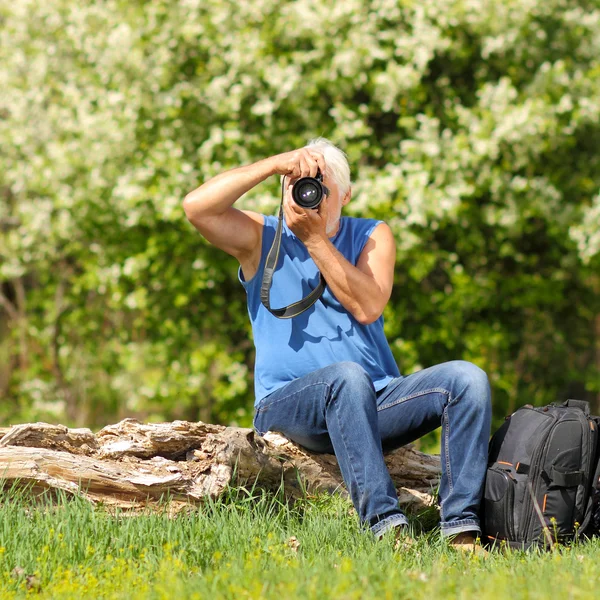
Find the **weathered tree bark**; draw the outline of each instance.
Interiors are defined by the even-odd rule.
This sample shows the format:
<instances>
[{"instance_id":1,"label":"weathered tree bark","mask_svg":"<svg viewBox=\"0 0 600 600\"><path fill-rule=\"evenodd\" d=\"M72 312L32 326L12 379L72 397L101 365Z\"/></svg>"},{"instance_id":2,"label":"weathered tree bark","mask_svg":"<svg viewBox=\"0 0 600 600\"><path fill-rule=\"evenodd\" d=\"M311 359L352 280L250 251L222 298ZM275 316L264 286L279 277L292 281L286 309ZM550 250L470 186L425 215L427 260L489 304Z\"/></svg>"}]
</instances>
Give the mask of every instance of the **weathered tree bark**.
<instances>
[{"instance_id":1,"label":"weathered tree bark","mask_svg":"<svg viewBox=\"0 0 600 600\"><path fill-rule=\"evenodd\" d=\"M319 489L346 494L335 456L311 453L274 432L260 437L251 429L213 425L200 422L175 421L171 423L143 424L134 419L126 419L116 424L105 427L96 434L85 428L75 429L44 423L23 424L0 429L0 485L28 486L34 494L59 489L85 498L94 503L131 509L138 509L156 505L161 499L170 498L169 510L176 512L196 504L209 497L216 498L230 485L251 485L275 491L283 483L286 496L296 498ZM400 501L408 510L434 505L434 491L439 481L440 469L439 456L423 454L409 445L386 454L386 462L399 494Z\"/></svg>"}]
</instances>

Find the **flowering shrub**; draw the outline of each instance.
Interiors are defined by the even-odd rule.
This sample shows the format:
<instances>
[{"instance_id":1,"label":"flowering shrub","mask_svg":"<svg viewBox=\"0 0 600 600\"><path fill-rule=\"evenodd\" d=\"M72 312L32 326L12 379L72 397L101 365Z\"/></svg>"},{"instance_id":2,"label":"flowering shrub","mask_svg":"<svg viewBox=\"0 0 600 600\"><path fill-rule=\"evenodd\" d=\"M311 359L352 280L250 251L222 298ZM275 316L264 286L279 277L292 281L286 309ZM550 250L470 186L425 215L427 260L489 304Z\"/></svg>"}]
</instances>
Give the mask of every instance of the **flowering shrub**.
<instances>
[{"instance_id":1,"label":"flowering shrub","mask_svg":"<svg viewBox=\"0 0 600 600\"><path fill-rule=\"evenodd\" d=\"M385 314L388 336L403 373L456 357L475 361L490 374L498 415L521 403L551 401L568 389L579 395L600 393L597 364L600 329L600 152L600 11L595 4L563 0L426 0L400 3L391 0L299 1L157 0L141 3L14 0L0 8L0 278L7 365L0 373L0 393L19 402L1 408L7 418L61 418L90 425L137 413L146 418L186 418L248 423L252 401L252 353L243 296L233 260L207 245L186 221L180 204L185 194L219 171L302 145L312 136L326 135L348 152L355 184L349 214L385 218L395 232L398 248L396 289ZM240 201L248 208L271 212L278 201L275 177Z\"/></svg>"}]
</instances>

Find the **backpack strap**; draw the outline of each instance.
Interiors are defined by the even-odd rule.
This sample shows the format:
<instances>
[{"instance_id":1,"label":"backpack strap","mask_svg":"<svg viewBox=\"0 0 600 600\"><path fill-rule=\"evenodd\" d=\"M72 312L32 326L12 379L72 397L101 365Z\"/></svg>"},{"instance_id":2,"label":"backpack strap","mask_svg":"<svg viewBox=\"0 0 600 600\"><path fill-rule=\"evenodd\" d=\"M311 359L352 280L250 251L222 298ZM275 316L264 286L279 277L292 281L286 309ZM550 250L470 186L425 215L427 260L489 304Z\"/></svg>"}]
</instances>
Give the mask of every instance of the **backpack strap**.
<instances>
[{"instance_id":1,"label":"backpack strap","mask_svg":"<svg viewBox=\"0 0 600 600\"><path fill-rule=\"evenodd\" d=\"M577 540L588 533L588 528L590 527L591 521L593 517L593 494L590 495L586 504L586 508L584 513L584 517L583 521L577 530L575 536Z\"/></svg>"},{"instance_id":2,"label":"backpack strap","mask_svg":"<svg viewBox=\"0 0 600 600\"><path fill-rule=\"evenodd\" d=\"M558 470L553 464L550 471L549 477L553 484L562 487L574 487L582 483L584 476L584 471L579 470L577 471L569 471L567 472Z\"/></svg>"},{"instance_id":3,"label":"backpack strap","mask_svg":"<svg viewBox=\"0 0 600 600\"><path fill-rule=\"evenodd\" d=\"M547 481L559 487L574 487L582 483L584 475L584 471L579 470L575 471L562 471L553 465L550 470L550 472L542 471L541 474ZM517 474L529 474L530 470L530 465L519 462L514 469ZM510 463L504 463L500 461L493 464L492 466L496 466L507 471L506 467Z\"/></svg>"},{"instance_id":4,"label":"backpack strap","mask_svg":"<svg viewBox=\"0 0 600 600\"><path fill-rule=\"evenodd\" d=\"M600 533L597 528L597 523L592 523L594 516L594 512L598 510L597 500L597 496L600 490L600 461L599 461L592 477L590 493L584 514L584 518L576 534L576 538L579 538L583 536L588 536L595 534Z\"/></svg>"}]
</instances>

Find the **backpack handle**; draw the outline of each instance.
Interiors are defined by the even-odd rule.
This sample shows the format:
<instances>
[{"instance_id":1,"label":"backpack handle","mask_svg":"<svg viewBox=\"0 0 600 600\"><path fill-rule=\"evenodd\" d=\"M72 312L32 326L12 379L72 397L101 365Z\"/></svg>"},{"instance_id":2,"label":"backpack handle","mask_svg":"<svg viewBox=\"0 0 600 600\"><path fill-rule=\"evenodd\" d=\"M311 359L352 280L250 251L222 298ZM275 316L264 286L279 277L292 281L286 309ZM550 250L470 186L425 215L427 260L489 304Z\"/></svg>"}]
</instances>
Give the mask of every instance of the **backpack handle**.
<instances>
[{"instance_id":1,"label":"backpack handle","mask_svg":"<svg viewBox=\"0 0 600 600\"><path fill-rule=\"evenodd\" d=\"M590 407L588 402L586 401L574 399L569 399L562 404L566 407L578 408L583 411L586 416L590 416Z\"/></svg>"}]
</instances>

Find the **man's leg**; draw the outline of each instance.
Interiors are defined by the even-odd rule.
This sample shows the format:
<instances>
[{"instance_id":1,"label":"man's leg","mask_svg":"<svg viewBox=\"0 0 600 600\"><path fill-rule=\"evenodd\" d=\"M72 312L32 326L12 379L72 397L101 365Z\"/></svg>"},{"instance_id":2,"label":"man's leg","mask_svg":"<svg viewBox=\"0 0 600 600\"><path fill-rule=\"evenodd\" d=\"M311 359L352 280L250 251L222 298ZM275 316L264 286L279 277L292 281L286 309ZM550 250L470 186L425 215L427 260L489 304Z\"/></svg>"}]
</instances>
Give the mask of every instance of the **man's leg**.
<instances>
[{"instance_id":1,"label":"man's leg","mask_svg":"<svg viewBox=\"0 0 600 600\"><path fill-rule=\"evenodd\" d=\"M256 411L253 425L260 434L270 431L278 431L297 443L315 452L335 453L343 477L361 522L369 524L373 532L378 536L391 527L406 524L407 520L399 509L397 494L384 461L378 427L377 397L369 376L361 366L350 362L342 362L318 370L296 380L277 390L261 401Z\"/></svg>"},{"instance_id":2,"label":"man's leg","mask_svg":"<svg viewBox=\"0 0 600 600\"><path fill-rule=\"evenodd\" d=\"M449 536L466 531L481 532L478 513L486 471L491 418L490 388L486 373L473 364L465 361L450 361L394 380L377 395L379 428L384 448L394 448L414 440L442 425L441 454L442 474L440 488L442 534Z\"/></svg>"}]
</instances>

